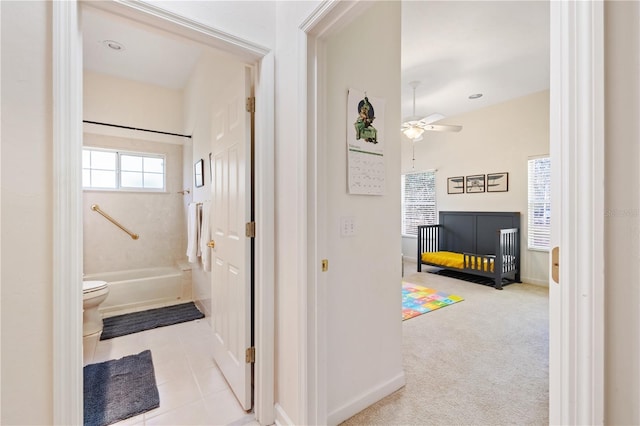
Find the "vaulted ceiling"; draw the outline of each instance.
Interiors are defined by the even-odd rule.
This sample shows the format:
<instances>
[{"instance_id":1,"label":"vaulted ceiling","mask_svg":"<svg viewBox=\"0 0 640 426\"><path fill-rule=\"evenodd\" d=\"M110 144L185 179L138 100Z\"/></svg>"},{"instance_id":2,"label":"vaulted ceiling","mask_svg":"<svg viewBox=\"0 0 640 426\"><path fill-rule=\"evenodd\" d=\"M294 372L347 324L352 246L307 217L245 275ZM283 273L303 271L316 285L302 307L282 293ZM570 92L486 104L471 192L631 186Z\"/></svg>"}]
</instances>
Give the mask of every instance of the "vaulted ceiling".
<instances>
[{"instance_id":1,"label":"vaulted ceiling","mask_svg":"<svg viewBox=\"0 0 640 426\"><path fill-rule=\"evenodd\" d=\"M549 88L549 2L543 1L403 1L402 9L402 117L412 116L413 91L408 82L421 81L416 90L416 114L422 117L436 112L451 116ZM171 88L183 88L203 49L196 44L163 32L131 25L127 20L87 8L83 14L84 58L85 69ZM482 93L482 97L471 100L468 95Z\"/></svg>"}]
</instances>

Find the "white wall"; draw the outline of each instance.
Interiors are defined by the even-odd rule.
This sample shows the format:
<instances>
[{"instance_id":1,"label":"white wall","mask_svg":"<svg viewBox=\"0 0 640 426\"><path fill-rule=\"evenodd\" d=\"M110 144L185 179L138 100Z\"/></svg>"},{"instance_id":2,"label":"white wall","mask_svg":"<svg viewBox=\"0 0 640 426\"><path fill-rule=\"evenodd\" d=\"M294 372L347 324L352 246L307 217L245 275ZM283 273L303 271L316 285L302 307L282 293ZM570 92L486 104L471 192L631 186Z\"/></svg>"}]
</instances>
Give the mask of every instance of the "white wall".
<instances>
[{"instance_id":1,"label":"white wall","mask_svg":"<svg viewBox=\"0 0 640 426\"><path fill-rule=\"evenodd\" d=\"M224 55L210 51L206 51L199 60L184 90L184 132L192 136L192 143L185 151L184 183L189 183L185 187L191 189L191 195L185 197L183 207L185 211L189 200L196 202L211 201L211 171L209 163L209 153L212 152L211 140L212 101L231 76L243 72L243 64ZM192 264L192 280L194 300L209 318L211 312L211 273L203 270L201 262ZM203 159L205 164L204 171L204 187L195 188L193 178L194 162Z\"/></svg>"},{"instance_id":2,"label":"white wall","mask_svg":"<svg viewBox=\"0 0 640 426\"><path fill-rule=\"evenodd\" d=\"M549 154L549 91L543 91L447 119L447 123L463 125L463 130L458 133L425 132L423 141L415 142L415 167L412 160L412 142L403 137L402 144L402 172L409 172L436 169L437 211L516 211L521 213L521 279L526 282L548 286L549 263L547 252L527 250L527 161L530 156ZM498 172L509 172L508 192L447 194L447 178ZM416 238L403 237L403 254L415 260L417 255Z\"/></svg>"},{"instance_id":3,"label":"white wall","mask_svg":"<svg viewBox=\"0 0 640 426\"><path fill-rule=\"evenodd\" d=\"M326 45L327 93L327 133L326 152L328 168L327 187L327 254L330 266L326 278L327 308L327 394L328 424L337 424L405 384L401 353L402 338L401 303L400 214L400 133L396 130L400 121L400 2L380 2L373 5L343 29L329 38ZM349 88L365 91L370 98L386 99L384 116L377 110L374 125L382 123L385 130L379 138L384 144L386 191L382 196L348 195L347 190L346 134L357 117L357 111L347 111L347 93ZM340 237L340 219L343 215L355 218L357 231L355 236Z\"/></svg>"},{"instance_id":4,"label":"white wall","mask_svg":"<svg viewBox=\"0 0 640 426\"><path fill-rule=\"evenodd\" d=\"M83 120L87 120L174 133L182 133L183 128L182 105L182 91L139 82L86 71L83 76ZM147 138L156 137L150 133Z\"/></svg>"},{"instance_id":5,"label":"white wall","mask_svg":"<svg viewBox=\"0 0 640 426\"><path fill-rule=\"evenodd\" d=\"M274 28L276 13L277 1L243 1L239 6L236 0L220 0L212 1L190 0L146 0L145 2L195 21L204 23L209 26L237 37L268 47L273 47L276 43ZM311 7L318 2L311 0ZM293 8L300 7L296 4ZM297 21L294 25L300 24Z\"/></svg>"},{"instance_id":6,"label":"white wall","mask_svg":"<svg viewBox=\"0 0 640 426\"><path fill-rule=\"evenodd\" d=\"M43 2L4 2L0 3L1 13L1 139L2 143L0 200L2 269L0 273L2 289L1 311L1 350L2 424L52 424L52 360L54 356L52 344L52 228L52 145L51 24L51 4Z\"/></svg>"},{"instance_id":7,"label":"white wall","mask_svg":"<svg viewBox=\"0 0 640 426\"><path fill-rule=\"evenodd\" d=\"M275 146L275 290L275 333L276 337L275 360L276 381L275 400L277 405L276 420L282 424L305 424L304 395L300 393L302 374L305 364L301 354L306 330L300 325L301 319L306 317L306 311L302 309L300 301L301 289L306 283L306 272L303 268L307 248L301 243L307 223L301 221L301 205L306 202L305 173L305 159L301 158L303 136L306 132L302 125L307 106L301 100L301 81L304 77L301 66L306 60L305 52L299 43L300 31L298 27L317 5L318 1L303 2L277 2L275 34L277 40L275 65L276 71L275 109L276 113Z\"/></svg>"},{"instance_id":8,"label":"white wall","mask_svg":"<svg viewBox=\"0 0 640 426\"><path fill-rule=\"evenodd\" d=\"M604 423L612 425L635 425L640 424L640 310L640 173L638 166L640 155L640 125L638 119L640 115L640 30L638 24L640 20L640 4L636 2L605 2L605 195L605 210L604 215L605 237L605 411Z\"/></svg>"}]
</instances>

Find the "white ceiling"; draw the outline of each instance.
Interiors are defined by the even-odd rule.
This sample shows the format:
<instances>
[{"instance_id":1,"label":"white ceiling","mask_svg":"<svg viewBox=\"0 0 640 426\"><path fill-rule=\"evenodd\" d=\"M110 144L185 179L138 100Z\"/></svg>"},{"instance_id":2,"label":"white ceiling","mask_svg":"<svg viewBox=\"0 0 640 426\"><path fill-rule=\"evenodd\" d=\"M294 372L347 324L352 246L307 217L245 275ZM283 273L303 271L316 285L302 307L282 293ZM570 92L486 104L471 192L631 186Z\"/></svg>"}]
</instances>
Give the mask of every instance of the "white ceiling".
<instances>
[{"instance_id":1,"label":"white ceiling","mask_svg":"<svg viewBox=\"0 0 640 426\"><path fill-rule=\"evenodd\" d=\"M421 81L416 91L416 115L425 116L435 112L452 116L549 88L549 3L545 1L404 1L402 15L402 117L412 116L413 93L409 81ZM131 21L86 8L83 14L84 66L88 70L175 89L183 88L204 48L183 38L140 25L132 25ZM124 50L115 51L105 46L104 40L113 40L123 44ZM468 95L482 92L483 98L469 101Z\"/></svg>"},{"instance_id":2,"label":"white ceiling","mask_svg":"<svg viewBox=\"0 0 640 426\"><path fill-rule=\"evenodd\" d=\"M173 89L183 89L204 49L200 45L177 36L140 24L134 24L129 20L94 9L84 8L82 16L83 48L84 66L86 70ZM125 47L118 51L108 48L105 41L116 41Z\"/></svg>"},{"instance_id":3,"label":"white ceiling","mask_svg":"<svg viewBox=\"0 0 640 426\"><path fill-rule=\"evenodd\" d=\"M423 117L435 112L453 116L549 88L549 3L545 1L404 1L402 13L402 117L412 116L413 90L408 83L412 81L421 81L416 90L416 115ZM483 98L471 100L467 96L482 92Z\"/></svg>"}]
</instances>

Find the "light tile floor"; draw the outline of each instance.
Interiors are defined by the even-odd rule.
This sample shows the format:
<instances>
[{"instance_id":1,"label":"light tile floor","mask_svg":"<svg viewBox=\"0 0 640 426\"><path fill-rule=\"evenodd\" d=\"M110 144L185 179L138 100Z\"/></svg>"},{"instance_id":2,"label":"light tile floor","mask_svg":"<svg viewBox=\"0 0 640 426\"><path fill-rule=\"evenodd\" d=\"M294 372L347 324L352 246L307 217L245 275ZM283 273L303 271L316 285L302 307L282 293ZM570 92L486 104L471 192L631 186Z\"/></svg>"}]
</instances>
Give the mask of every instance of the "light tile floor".
<instances>
[{"instance_id":1,"label":"light tile floor","mask_svg":"<svg viewBox=\"0 0 640 426\"><path fill-rule=\"evenodd\" d=\"M253 414L244 412L231 391L213 359L211 351L213 335L208 321L204 319L155 329L107 340L99 341L97 335L84 339L84 364L96 363L138 353L147 349L151 349L160 400L160 407L115 424L123 425L258 425Z\"/></svg>"}]
</instances>

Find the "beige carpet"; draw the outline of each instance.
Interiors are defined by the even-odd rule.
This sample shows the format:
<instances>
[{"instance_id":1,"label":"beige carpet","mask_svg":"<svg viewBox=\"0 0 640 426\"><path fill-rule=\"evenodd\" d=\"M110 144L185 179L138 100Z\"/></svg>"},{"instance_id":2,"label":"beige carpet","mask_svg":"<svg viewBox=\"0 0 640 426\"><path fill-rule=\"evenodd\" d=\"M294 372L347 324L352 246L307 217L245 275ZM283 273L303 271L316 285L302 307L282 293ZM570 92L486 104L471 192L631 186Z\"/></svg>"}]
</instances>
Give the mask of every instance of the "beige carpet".
<instances>
[{"instance_id":1,"label":"beige carpet","mask_svg":"<svg viewBox=\"0 0 640 426\"><path fill-rule=\"evenodd\" d=\"M422 315L403 322L403 359L407 383L405 387L347 420L344 425L548 425L548 289L544 287L527 284L512 284L499 291L490 287L427 273L415 273L415 264L406 263L404 280L413 283L462 296L465 300L452 306Z\"/></svg>"}]
</instances>

